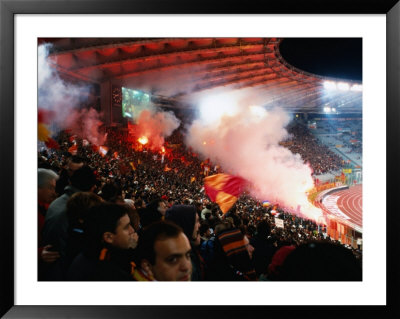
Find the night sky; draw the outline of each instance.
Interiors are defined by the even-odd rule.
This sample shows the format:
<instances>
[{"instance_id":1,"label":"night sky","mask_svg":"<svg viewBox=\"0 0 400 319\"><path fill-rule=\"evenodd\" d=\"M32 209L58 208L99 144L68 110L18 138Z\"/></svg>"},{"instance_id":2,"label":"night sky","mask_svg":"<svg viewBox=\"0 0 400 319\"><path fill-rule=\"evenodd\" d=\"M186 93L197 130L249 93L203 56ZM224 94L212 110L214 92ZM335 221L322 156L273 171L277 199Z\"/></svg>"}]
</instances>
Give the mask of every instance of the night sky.
<instances>
[{"instance_id":1,"label":"night sky","mask_svg":"<svg viewBox=\"0 0 400 319\"><path fill-rule=\"evenodd\" d=\"M362 81L362 38L285 38L280 45L280 51L285 60L294 66L305 71L319 75L358 81Z\"/></svg>"}]
</instances>

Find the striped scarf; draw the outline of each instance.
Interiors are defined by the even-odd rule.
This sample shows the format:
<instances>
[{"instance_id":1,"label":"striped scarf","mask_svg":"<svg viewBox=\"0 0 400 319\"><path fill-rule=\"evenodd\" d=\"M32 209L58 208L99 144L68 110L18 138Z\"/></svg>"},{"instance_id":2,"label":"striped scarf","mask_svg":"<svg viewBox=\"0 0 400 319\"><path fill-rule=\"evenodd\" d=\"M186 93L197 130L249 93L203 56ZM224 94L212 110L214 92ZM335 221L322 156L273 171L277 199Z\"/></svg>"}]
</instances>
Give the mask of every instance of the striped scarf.
<instances>
[{"instance_id":1,"label":"striped scarf","mask_svg":"<svg viewBox=\"0 0 400 319\"><path fill-rule=\"evenodd\" d=\"M222 233L217 236L219 241L231 267L235 272L235 274L242 277L247 280L256 280L256 274L253 266L249 257L244 239L244 236L239 229L231 229Z\"/></svg>"}]
</instances>

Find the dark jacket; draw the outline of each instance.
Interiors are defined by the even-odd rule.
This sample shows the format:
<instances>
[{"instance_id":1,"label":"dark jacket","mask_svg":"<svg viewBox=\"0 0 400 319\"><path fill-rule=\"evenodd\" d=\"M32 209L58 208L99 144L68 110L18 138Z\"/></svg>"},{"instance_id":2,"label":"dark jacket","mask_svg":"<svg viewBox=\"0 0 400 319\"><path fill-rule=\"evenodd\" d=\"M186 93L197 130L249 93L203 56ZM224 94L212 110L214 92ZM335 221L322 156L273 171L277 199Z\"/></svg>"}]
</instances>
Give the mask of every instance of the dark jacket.
<instances>
[{"instance_id":1,"label":"dark jacket","mask_svg":"<svg viewBox=\"0 0 400 319\"><path fill-rule=\"evenodd\" d=\"M258 277L262 274L267 274L268 266L271 262L273 256L277 250L277 249L267 237L267 235L263 234L258 234L250 241L254 249L253 257L255 265L255 269Z\"/></svg>"},{"instance_id":2,"label":"dark jacket","mask_svg":"<svg viewBox=\"0 0 400 319\"><path fill-rule=\"evenodd\" d=\"M68 270L67 275L67 280L72 281L133 281L133 275L134 265L132 262L132 250L124 250L109 248L104 248L97 256L86 252L83 252L76 256Z\"/></svg>"},{"instance_id":3,"label":"dark jacket","mask_svg":"<svg viewBox=\"0 0 400 319\"><path fill-rule=\"evenodd\" d=\"M51 203L46 214L44 227L42 233L42 240L43 246L50 244L52 245L54 250L60 252L60 258L49 266L47 270L47 274L45 276L45 280L55 280L57 281L65 279L65 273L67 266L66 262L67 260L67 252L68 232L69 224L67 214L67 202L72 195L80 190L71 186L67 186L63 195L59 197Z\"/></svg>"}]
</instances>

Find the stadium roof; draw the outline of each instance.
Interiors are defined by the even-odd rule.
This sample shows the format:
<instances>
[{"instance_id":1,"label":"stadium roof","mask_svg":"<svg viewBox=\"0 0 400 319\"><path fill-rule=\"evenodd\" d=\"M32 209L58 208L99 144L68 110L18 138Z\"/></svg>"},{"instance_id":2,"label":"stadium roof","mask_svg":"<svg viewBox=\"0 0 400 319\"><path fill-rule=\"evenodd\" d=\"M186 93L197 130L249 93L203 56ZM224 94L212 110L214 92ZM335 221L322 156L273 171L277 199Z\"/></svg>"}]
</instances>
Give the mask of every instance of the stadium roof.
<instances>
[{"instance_id":1,"label":"stadium roof","mask_svg":"<svg viewBox=\"0 0 400 319\"><path fill-rule=\"evenodd\" d=\"M147 91L184 107L189 107L190 97L194 94L220 88L230 90L253 88L262 99L262 106L278 105L291 112L299 112L322 113L324 107L334 108L341 113L362 113L362 93L359 82L323 77L303 71L287 63L280 53L279 48L282 39L276 38L103 38L41 38L38 43L52 43L49 57L53 66L65 77L75 81L81 81L98 84L109 81L113 84ZM330 86L325 84L330 80ZM337 87L338 82L343 82Z\"/></svg>"}]
</instances>

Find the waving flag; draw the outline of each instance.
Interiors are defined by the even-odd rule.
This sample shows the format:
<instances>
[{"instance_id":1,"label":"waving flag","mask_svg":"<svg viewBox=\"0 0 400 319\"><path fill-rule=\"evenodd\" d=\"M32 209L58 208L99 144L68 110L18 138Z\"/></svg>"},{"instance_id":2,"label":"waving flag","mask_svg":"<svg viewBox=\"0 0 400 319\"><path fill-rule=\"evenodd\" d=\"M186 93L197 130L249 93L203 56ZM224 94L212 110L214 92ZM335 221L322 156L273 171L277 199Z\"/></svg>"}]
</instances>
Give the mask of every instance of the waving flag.
<instances>
[{"instance_id":1,"label":"waving flag","mask_svg":"<svg viewBox=\"0 0 400 319\"><path fill-rule=\"evenodd\" d=\"M205 191L208 196L212 201L217 203L224 214L230 209L237 200L244 187L246 181L239 177L226 174L217 174L204 178L204 185Z\"/></svg>"},{"instance_id":2,"label":"waving flag","mask_svg":"<svg viewBox=\"0 0 400 319\"><path fill-rule=\"evenodd\" d=\"M38 140L44 142L47 147L49 148L60 149L59 145L55 140L50 137L51 133L47 126L49 123L50 125L51 120L54 115L54 113L50 111L39 109L38 112Z\"/></svg>"},{"instance_id":3,"label":"waving flag","mask_svg":"<svg viewBox=\"0 0 400 319\"><path fill-rule=\"evenodd\" d=\"M262 204L263 207L269 207L271 205L269 201L263 201Z\"/></svg>"},{"instance_id":4,"label":"waving flag","mask_svg":"<svg viewBox=\"0 0 400 319\"><path fill-rule=\"evenodd\" d=\"M72 145L68 150L68 152L72 154L73 155L77 155L78 148L76 144Z\"/></svg>"}]
</instances>

